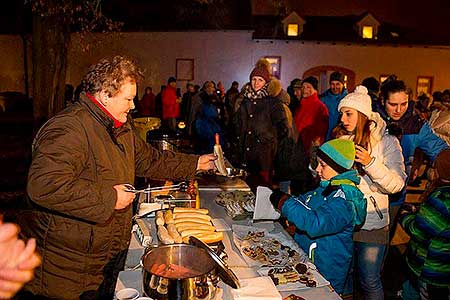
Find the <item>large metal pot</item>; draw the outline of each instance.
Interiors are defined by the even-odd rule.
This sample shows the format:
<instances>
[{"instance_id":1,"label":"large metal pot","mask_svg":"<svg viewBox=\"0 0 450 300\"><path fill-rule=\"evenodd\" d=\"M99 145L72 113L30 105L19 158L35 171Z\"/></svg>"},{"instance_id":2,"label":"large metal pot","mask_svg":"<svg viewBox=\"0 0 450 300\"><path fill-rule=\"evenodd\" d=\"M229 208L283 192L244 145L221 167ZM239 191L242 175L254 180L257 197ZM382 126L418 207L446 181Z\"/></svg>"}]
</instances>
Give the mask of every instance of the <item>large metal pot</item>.
<instances>
[{"instance_id":1,"label":"large metal pot","mask_svg":"<svg viewBox=\"0 0 450 300\"><path fill-rule=\"evenodd\" d=\"M143 281L143 288L145 295L155 299L182 300L201 299L211 299L215 293L215 286L209 282L208 277L215 268L216 264L209 254L205 250L193 245L181 244L175 244L154 248L145 254L142 259L142 263L144 268Z\"/></svg>"},{"instance_id":2,"label":"large metal pot","mask_svg":"<svg viewBox=\"0 0 450 300\"><path fill-rule=\"evenodd\" d=\"M167 150L178 151L181 145L183 138L181 132L177 131L173 131L168 129L162 126L161 128L153 130L148 131L147 134L146 141L152 145L156 148L160 150Z\"/></svg>"},{"instance_id":3,"label":"large metal pot","mask_svg":"<svg viewBox=\"0 0 450 300\"><path fill-rule=\"evenodd\" d=\"M161 124L161 120L159 118L151 117L142 117L138 118L133 118L134 125L139 134L139 135L144 141L146 140L147 132L159 128Z\"/></svg>"}]
</instances>

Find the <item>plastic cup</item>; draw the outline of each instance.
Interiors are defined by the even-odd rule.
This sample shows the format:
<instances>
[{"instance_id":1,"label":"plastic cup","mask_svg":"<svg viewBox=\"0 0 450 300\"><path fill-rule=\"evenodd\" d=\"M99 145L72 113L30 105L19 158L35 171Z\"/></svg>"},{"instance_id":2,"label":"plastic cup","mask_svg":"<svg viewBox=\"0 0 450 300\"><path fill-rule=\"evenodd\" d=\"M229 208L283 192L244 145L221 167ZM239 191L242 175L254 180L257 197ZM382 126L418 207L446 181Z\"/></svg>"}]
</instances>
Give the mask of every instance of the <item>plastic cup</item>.
<instances>
[{"instance_id":1,"label":"plastic cup","mask_svg":"<svg viewBox=\"0 0 450 300\"><path fill-rule=\"evenodd\" d=\"M117 300L134 300L138 299L140 295L138 291L138 290L131 288L126 288L119 290L116 294Z\"/></svg>"}]
</instances>

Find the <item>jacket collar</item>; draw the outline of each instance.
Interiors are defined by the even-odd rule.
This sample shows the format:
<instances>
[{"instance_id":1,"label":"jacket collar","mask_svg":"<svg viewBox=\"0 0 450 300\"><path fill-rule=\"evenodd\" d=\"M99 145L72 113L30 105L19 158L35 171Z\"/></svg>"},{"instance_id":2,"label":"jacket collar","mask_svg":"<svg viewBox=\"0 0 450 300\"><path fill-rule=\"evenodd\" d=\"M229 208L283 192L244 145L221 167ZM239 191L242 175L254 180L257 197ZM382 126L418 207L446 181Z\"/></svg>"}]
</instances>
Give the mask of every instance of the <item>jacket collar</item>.
<instances>
[{"instance_id":1,"label":"jacket collar","mask_svg":"<svg viewBox=\"0 0 450 300\"><path fill-rule=\"evenodd\" d=\"M353 169L342 173L335 176L329 180L322 180L320 183L321 186L324 187L328 186L329 184L334 185L339 185L343 184L352 185L354 186L360 183L360 178L356 170Z\"/></svg>"},{"instance_id":2,"label":"jacket collar","mask_svg":"<svg viewBox=\"0 0 450 300\"><path fill-rule=\"evenodd\" d=\"M114 128L118 128L122 126L124 123L118 120L103 106L101 102L97 100L94 96L89 93L84 94L98 107L108 116L113 120L113 124Z\"/></svg>"},{"instance_id":3,"label":"jacket collar","mask_svg":"<svg viewBox=\"0 0 450 300\"><path fill-rule=\"evenodd\" d=\"M121 150L123 146L116 139L121 135L127 132L131 129L131 121L129 115L126 123L120 123L123 125L119 127L115 127L115 121L112 116L103 110L99 105L89 98L86 93L82 93L79 100L80 104L85 107L90 114L102 125L105 127L115 144L117 144Z\"/></svg>"}]
</instances>

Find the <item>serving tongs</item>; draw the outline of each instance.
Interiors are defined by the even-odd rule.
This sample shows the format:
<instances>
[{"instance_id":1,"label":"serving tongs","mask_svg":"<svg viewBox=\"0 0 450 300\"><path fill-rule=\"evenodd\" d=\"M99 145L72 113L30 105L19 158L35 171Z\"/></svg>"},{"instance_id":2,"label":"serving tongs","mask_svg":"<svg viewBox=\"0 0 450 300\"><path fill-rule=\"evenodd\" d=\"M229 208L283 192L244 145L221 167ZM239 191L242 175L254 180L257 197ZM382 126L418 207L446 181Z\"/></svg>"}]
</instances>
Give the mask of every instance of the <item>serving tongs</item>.
<instances>
[{"instance_id":1,"label":"serving tongs","mask_svg":"<svg viewBox=\"0 0 450 300\"><path fill-rule=\"evenodd\" d=\"M142 193L146 194L150 194L151 192L172 191L186 191L189 185L185 182L181 182L181 183L165 186L152 187L148 187L143 189L137 189L131 184L125 184L126 189L125 190L126 192L130 192L136 194Z\"/></svg>"}]
</instances>

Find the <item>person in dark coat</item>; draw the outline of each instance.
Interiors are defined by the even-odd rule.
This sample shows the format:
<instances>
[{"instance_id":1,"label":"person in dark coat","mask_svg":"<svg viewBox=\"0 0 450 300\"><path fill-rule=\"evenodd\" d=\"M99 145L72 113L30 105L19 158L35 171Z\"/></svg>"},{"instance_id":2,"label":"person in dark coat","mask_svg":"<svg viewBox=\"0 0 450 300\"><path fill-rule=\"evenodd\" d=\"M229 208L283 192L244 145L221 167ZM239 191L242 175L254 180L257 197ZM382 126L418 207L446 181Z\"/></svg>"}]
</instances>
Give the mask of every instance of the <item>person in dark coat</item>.
<instances>
[{"instance_id":1,"label":"person in dark coat","mask_svg":"<svg viewBox=\"0 0 450 300\"><path fill-rule=\"evenodd\" d=\"M244 168L248 170L249 174L247 179L250 186L254 191L258 185L271 187L272 183L274 168L274 161L276 156L279 140L286 136L289 130L289 125L283 103L280 99L269 96L268 87L271 79L271 75L265 66L257 65L252 71L250 75L250 85L245 85L243 95L243 99L239 106L235 126L238 139L238 152L239 160Z\"/></svg>"},{"instance_id":2,"label":"person in dark coat","mask_svg":"<svg viewBox=\"0 0 450 300\"><path fill-rule=\"evenodd\" d=\"M189 82L186 85L186 91L183 95L181 105L181 114L180 116L182 120L186 122L188 118L189 114L189 110L191 106L192 100L192 99L195 94L194 84L193 84Z\"/></svg>"},{"instance_id":3,"label":"person in dark coat","mask_svg":"<svg viewBox=\"0 0 450 300\"><path fill-rule=\"evenodd\" d=\"M36 271L35 278L25 289L40 299L44 297L59 299L112 299L118 274L123 269L131 235L132 204L135 194L127 191L127 184L133 184L136 176L166 179L184 180L193 178L197 169L214 169L214 154L200 156L157 150L139 138L134 129L129 113L133 106L133 99L136 94L136 86L141 77L138 67L130 60L120 56L101 60L90 68L83 80L83 91L79 101L50 119L39 131L33 143L32 163L29 171L27 187L30 210L20 216L23 236L36 238L38 251L42 258L42 267Z\"/></svg>"}]
</instances>

